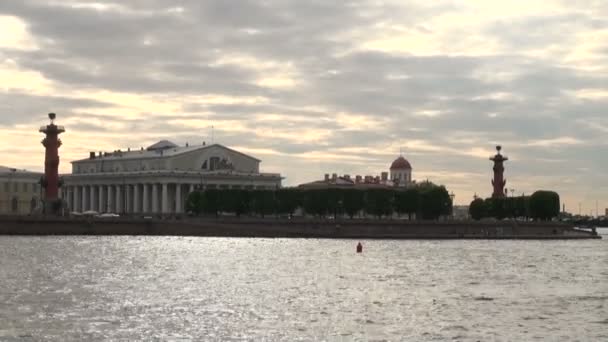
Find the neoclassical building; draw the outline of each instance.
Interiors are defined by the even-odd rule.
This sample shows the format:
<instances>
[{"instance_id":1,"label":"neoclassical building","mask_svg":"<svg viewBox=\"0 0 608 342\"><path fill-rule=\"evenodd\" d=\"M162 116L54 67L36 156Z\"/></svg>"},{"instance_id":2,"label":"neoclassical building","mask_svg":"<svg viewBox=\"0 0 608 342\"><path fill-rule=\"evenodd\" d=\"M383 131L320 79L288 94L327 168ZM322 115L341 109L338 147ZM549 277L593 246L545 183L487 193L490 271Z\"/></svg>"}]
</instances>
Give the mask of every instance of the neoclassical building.
<instances>
[{"instance_id":1,"label":"neoclassical building","mask_svg":"<svg viewBox=\"0 0 608 342\"><path fill-rule=\"evenodd\" d=\"M63 176L62 198L66 201L71 211L81 212L88 211L107 212L123 214L183 214L186 199L189 193L197 189L221 188L219 189L273 189L281 187L282 176L277 173L260 173L260 160L219 144L179 146L169 141L163 140L145 149L96 153L91 151L88 158L72 162L72 173Z\"/></svg>"},{"instance_id":2,"label":"neoclassical building","mask_svg":"<svg viewBox=\"0 0 608 342\"><path fill-rule=\"evenodd\" d=\"M40 183L40 179L43 174L39 172L35 172L2 166L0 166L0 214L30 214L36 212L40 207L41 190Z\"/></svg>"}]
</instances>

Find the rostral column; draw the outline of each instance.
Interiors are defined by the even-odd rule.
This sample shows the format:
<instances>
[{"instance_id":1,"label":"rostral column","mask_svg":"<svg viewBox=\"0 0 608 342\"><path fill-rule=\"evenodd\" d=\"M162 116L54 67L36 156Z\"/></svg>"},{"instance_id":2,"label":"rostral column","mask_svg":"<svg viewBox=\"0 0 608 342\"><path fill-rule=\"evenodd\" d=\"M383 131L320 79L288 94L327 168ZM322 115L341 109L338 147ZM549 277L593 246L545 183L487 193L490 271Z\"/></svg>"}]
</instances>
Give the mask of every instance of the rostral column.
<instances>
[{"instance_id":1,"label":"rostral column","mask_svg":"<svg viewBox=\"0 0 608 342\"><path fill-rule=\"evenodd\" d=\"M62 143L58 136L65 131L64 127L55 125L54 121L56 117L55 113L49 113L48 116L51 121L49 125L43 126L39 129L39 132L43 133L47 136L42 140L42 144L45 148L45 171L41 184L44 189L44 212L47 214L58 214L61 208L58 197L59 187L62 185L58 175L59 155L58 150Z\"/></svg>"},{"instance_id":2,"label":"rostral column","mask_svg":"<svg viewBox=\"0 0 608 342\"><path fill-rule=\"evenodd\" d=\"M493 173L494 171L494 179L492 180L493 190L492 198L501 198L505 197L505 191L506 179L504 179L504 167L503 163L509 159L505 156L501 155L501 145L496 146L497 154L489 159L494 162Z\"/></svg>"}]
</instances>

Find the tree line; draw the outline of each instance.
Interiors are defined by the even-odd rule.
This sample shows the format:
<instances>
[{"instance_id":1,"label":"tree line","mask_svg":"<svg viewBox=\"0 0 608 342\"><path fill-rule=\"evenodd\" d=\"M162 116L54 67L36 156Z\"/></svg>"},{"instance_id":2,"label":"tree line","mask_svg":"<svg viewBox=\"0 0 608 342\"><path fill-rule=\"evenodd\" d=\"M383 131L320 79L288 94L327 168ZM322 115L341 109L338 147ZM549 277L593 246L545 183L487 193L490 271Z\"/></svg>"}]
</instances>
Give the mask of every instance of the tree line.
<instances>
[{"instance_id":1,"label":"tree line","mask_svg":"<svg viewBox=\"0 0 608 342\"><path fill-rule=\"evenodd\" d=\"M494 218L498 219L511 218L521 218L547 221L557 217L560 213L560 197L556 192L550 191L536 191L530 196L525 196L501 198L489 198L485 199L477 198L472 201L469 207L469 214L475 220L479 220L485 218Z\"/></svg>"},{"instance_id":2,"label":"tree line","mask_svg":"<svg viewBox=\"0 0 608 342\"><path fill-rule=\"evenodd\" d=\"M452 201L445 187L428 182L424 182L415 187L404 189L371 188L359 189L324 188L318 189L282 188L274 190L214 189L192 192L188 197L186 203L186 211L196 215L213 215L217 216L221 213L230 213L236 216L251 215L263 217L273 215L280 216L293 215L299 207L305 214L321 218L332 217L336 218L345 217L354 218L362 215L371 216L379 218L392 216L393 214L406 215L411 219L415 217L419 219L435 220L442 216L451 214L452 208Z\"/></svg>"}]
</instances>

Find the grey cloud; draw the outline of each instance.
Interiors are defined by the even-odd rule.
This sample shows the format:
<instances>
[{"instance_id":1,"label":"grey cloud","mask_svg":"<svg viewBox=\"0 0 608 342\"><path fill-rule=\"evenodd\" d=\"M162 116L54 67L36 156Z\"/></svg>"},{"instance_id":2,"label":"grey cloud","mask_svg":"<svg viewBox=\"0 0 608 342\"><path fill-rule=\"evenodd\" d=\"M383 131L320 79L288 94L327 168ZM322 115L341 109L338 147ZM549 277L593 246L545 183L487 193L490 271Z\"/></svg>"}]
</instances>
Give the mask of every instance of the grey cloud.
<instances>
[{"instance_id":1,"label":"grey cloud","mask_svg":"<svg viewBox=\"0 0 608 342\"><path fill-rule=\"evenodd\" d=\"M268 163L281 166L288 179L302 181L300 174L315 175L334 170L355 174L382 166L399 152L383 148L402 140L427 141L440 151L406 150L417 171L450 171L478 176L468 181L441 179L460 187L477 188L474 182L489 179L489 160L464 154L473 147L490 149L497 142L515 156L508 168L510 182L528 183L527 177L544 173L553 181L572 174L568 164L585 165L596 171L607 169L602 157L602 130L583 123L590 122L605 126L606 100L575 99L570 93L583 89L606 89L608 79L601 73L589 73L550 58L540 59L521 55L519 51L556 45L567 52L579 31L591 32L607 26L601 15L606 9L605 2L590 2L585 6L576 6L569 15L526 17L509 22L497 21L479 33L495 39L511 52L507 55L463 56L422 56L365 51L360 48L368 33L380 26L400 25L419 31L436 32L427 19L441 13L461 11L448 1L430 5L409 3L396 7L373 1L238 1L213 0L201 1L135 0L117 2L119 10L98 11L88 8L70 8L67 1L58 6L39 1L0 1L0 13L23 18L41 51L0 50L3 59L11 59L23 69L36 71L66 87L104 89L150 95L183 96L212 94L263 98L263 103L206 104L184 102L182 114L138 113L142 119L120 119L111 114L111 106L99 101L53 97L34 97L14 92L0 93L3 112L14 114L0 117L0 125L37 121L51 107L65 115L83 118L73 128L79 130L102 130L96 123L86 122L86 118L109 119L123 127L124 137L113 141L118 147L151 143L161 136L182 142L210 141L208 130L169 122L178 119L239 120L254 133L259 126L296 131L301 128L332 130L331 137L319 143L215 129L217 141L230 145L274 150L287 155L373 146L379 150L361 154L368 161L292 161L282 156L267 156ZM274 89L256 84L257 79L274 77L274 68L294 70L295 88ZM336 113L362 116L385 123L385 128L353 130L337 119ZM584 143L573 146L524 146L525 142L566 136L578 139ZM268 65L228 64L224 62L237 57L252 57ZM256 121L253 115L260 113L280 115L281 121ZM107 114L87 114L86 108L107 107ZM421 111L437 111L439 115L431 117L416 115ZM503 98L490 96L498 93L509 94Z\"/></svg>"},{"instance_id":2,"label":"grey cloud","mask_svg":"<svg viewBox=\"0 0 608 342\"><path fill-rule=\"evenodd\" d=\"M31 95L18 92L0 92L0 122L0 126L10 126L20 123L28 123L46 121L47 112L55 112L61 117L72 117L82 115L75 111L76 108L105 108L112 107L113 105L102 101L80 98L74 98L59 96L51 96Z\"/></svg>"}]
</instances>

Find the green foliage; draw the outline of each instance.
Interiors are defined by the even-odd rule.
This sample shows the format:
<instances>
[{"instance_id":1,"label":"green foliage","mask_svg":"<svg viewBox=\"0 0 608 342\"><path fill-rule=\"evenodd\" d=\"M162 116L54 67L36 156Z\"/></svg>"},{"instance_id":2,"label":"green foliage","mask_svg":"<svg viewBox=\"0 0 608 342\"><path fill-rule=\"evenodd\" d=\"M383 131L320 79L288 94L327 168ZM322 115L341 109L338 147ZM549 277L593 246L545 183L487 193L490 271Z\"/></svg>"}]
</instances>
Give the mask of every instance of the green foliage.
<instances>
[{"instance_id":1,"label":"green foliage","mask_svg":"<svg viewBox=\"0 0 608 342\"><path fill-rule=\"evenodd\" d=\"M365 192L361 190L357 189L342 189L343 207L344 211L351 219L361 211L364 209L365 201Z\"/></svg>"},{"instance_id":2,"label":"green foliage","mask_svg":"<svg viewBox=\"0 0 608 342\"><path fill-rule=\"evenodd\" d=\"M301 195L299 190L294 188L283 188L277 190L275 194L276 204L278 214L291 215L294 213L297 208L301 205L300 200Z\"/></svg>"},{"instance_id":3,"label":"green foliage","mask_svg":"<svg viewBox=\"0 0 608 342\"><path fill-rule=\"evenodd\" d=\"M469 209L469 213L471 217L475 220L479 220L487 216L487 212L485 203L483 199L479 198L475 198L470 204Z\"/></svg>"},{"instance_id":4,"label":"green foliage","mask_svg":"<svg viewBox=\"0 0 608 342\"><path fill-rule=\"evenodd\" d=\"M412 188L404 191L395 191L394 206L395 211L399 214L408 214L410 221L413 215L417 212L419 205L419 192L416 188Z\"/></svg>"},{"instance_id":5,"label":"green foliage","mask_svg":"<svg viewBox=\"0 0 608 342\"><path fill-rule=\"evenodd\" d=\"M191 212L196 215L198 215L202 212L203 202L203 196L201 192L197 191L193 192L191 192L188 196L186 200L185 206L186 212Z\"/></svg>"},{"instance_id":6,"label":"green foliage","mask_svg":"<svg viewBox=\"0 0 608 342\"><path fill-rule=\"evenodd\" d=\"M504 198L487 198L484 204L488 215L497 219L501 220L512 215L508 215L507 206L507 200Z\"/></svg>"},{"instance_id":7,"label":"green foliage","mask_svg":"<svg viewBox=\"0 0 608 342\"><path fill-rule=\"evenodd\" d=\"M250 196L250 192L245 190L237 189L228 189L226 190L222 190L220 196L220 211L234 213L238 217L244 214L248 214L251 209L250 205L251 203Z\"/></svg>"},{"instance_id":8,"label":"green foliage","mask_svg":"<svg viewBox=\"0 0 608 342\"><path fill-rule=\"evenodd\" d=\"M254 212L262 217L264 217L275 212L275 201L274 192L270 190L255 190L251 192L252 207Z\"/></svg>"},{"instance_id":9,"label":"green foliage","mask_svg":"<svg viewBox=\"0 0 608 342\"><path fill-rule=\"evenodd\" d=\"M201 202L202 209L201 211L206 214L211 214L217 216L219 212L222 207L222 200L225 200L226 198L222 198L221 195L224 190L213 189L209 189L202 192L202 204Z\"/></svg>"},{"instance_id":10,"label":"green foliage","mask_svg":"<svg viewBox=\"0 0 608 342\"><path fill-rule=\"evenodd\" d=\"M379 218L392 214L393 191L386 189L369 189L366 190L364 207L367 213L371 215L375 216Z\"/></svg>"},{"instance_id":11,"label":"green foliage","mask_svg":"<svg viewBox=\"0 0 608 342\"><path fill-rule=\"evenodd\" d=\"M327 214L329 205L327 195L327 189L312 189L310 190L306 190L302 193L303 195L303 203L304 211L309 214L316 216L323 217Z\"/></svg>"},{"instance_id":12,"label":"green foliage","mask_svg":"<svg viewBox=\"0 0 608 342\"><path fill-rule=\"evenodd\" d=\"M555 192L551 191L535 191L530 198L529 204L530 210L530 216L535 219L540 220L550 220L553 218L558 216L560 211L560 199L559 195Z\"/></svg>"},{"instance_id":13,"label":"green foliage","mask_svg":"<svg viewBox=\"0 0 608 342\"><path fill-rule=\"evenodd\" d=\"M291 188L271 190L211 189L200 192L191 193L188 197L186 203L187 210L195 214L219 215L220 212L232 213L238 216L252 214L264 217L271 214L282 215L292 215L299 206L305 213L319 217L327 217L327 215L338 218L345 214L352 218L361 212L380 218L392 215L394 211L411 216L415 213L418 218L435 219L451 213L451 200L445 187L435 185L431 183L426 183L419 188L401 189L383 188L361 189L349 188L345 189L333 188L309 189L299 189Z\"/></svg>"},{"instance_id":14,"label":"green foliage","mask_svg":"<svg viewBox=\"0 0 608 342\"><path fill-rule=\"evenodd\" d=\"M449 215L451 211L451 199L447 190L444 186L435 186L437 185L430 186L427 184L419 189L419 211L421 219L430 220L428 219L436 220L442 215Z\"/></svg>"}]
</instances>

